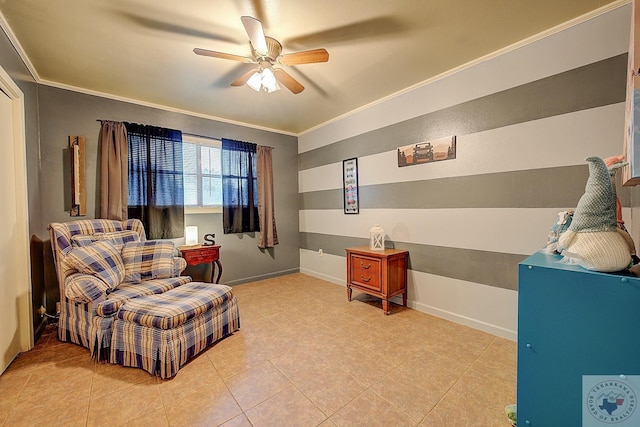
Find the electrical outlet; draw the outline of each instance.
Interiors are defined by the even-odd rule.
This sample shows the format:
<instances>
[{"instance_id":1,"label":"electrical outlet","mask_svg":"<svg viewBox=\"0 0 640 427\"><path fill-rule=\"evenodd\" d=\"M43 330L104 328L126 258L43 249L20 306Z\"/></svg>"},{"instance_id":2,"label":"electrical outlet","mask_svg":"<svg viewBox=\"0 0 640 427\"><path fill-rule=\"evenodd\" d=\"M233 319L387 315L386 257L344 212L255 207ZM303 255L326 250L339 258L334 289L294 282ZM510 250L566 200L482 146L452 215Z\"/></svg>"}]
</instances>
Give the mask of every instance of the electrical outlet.
<instances>
[{"instance_id":1,"label":"electrical outlet","mask_svg":"<svg viewBox=\"0 0 640 427\"><path fill-rule=\"evenodd\" d=\"M319 256L323 256L323 250L321 249L320 248L318 252Z\"/></svg>"}]
</instances>

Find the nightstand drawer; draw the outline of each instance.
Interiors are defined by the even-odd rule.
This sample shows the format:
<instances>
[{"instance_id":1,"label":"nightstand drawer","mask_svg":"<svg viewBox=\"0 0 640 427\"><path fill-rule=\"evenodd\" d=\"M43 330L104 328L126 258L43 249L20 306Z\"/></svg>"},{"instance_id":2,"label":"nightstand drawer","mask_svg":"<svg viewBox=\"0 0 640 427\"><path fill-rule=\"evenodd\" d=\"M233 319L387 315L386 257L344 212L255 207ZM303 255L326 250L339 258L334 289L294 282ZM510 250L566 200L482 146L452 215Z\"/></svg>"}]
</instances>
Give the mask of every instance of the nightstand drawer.
<instances>
[{"instance_id":1,"label":"nightstand drawer","mask_svg":"<svg viewBox=\"0 0 640 427\"><path fill-rule=\"evenodd\" d=\"M352 273L351 271L352 284L368 288L374 290L381 291L381 280L380 276L381 272L381 264L380 260L351 254L351 263Z\"/></svg>"}]
</instances>

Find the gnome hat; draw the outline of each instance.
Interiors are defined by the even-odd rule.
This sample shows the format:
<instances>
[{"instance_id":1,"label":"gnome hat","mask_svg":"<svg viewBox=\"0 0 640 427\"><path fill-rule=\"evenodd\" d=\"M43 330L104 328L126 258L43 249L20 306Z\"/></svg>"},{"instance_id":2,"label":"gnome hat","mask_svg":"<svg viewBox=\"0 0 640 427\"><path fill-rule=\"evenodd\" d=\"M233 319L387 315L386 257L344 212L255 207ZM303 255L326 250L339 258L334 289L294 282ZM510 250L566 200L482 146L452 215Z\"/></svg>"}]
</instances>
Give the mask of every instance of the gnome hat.
<instances>
[{"instance_id":1,"label":"gnome hat","mask_svg":"<svg viewBox=\"0 0 640 427\"><path fill-rule=\"evenodd\" d=\"M602 231L616 231L616 194L615 185L611 178L610 172L602 159L597 157L590 157L586 159L589 163L589 177L585 188L585 192L579 201L577 206L569 229L578 233Z\"/></svg>"}]
</instances>

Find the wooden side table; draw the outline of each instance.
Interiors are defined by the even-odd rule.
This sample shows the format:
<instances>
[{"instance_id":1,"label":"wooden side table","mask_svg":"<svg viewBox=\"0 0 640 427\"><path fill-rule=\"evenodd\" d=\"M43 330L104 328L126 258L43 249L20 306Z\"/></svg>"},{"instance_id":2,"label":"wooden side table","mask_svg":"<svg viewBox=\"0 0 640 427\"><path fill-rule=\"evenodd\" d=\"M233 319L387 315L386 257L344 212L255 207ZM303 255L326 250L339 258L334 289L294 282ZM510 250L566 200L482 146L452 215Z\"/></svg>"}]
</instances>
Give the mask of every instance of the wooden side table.
<instances>
[{"instance_id":1,"label":"wooden side table","mask_svg":"<svg viewBox=\"0 0 640 427\"><path fill-rule=\"evenodd\" d=\"M403 305L407 306L407 261L409 252L395 249L371 250L366 246L346 248L347 256L347 284L346 284L348 300L351 301L352 292L353 288L374 296L381 298L384 314L389 315L389 299L397 295L403 294Z\"/></svg>"},{"instance_id":2,"label":"wooden side table","mask_svg":"<svg viewBox=\"0 0 640 427\"><path fill-rule=\"evenodd\" d=\"M193 246L182 246L178 247L182 257L184 258L188 265L196 265L206 263L211 263L212 267L211 276L211 283L219 284L222 273L222 265L219 256L220 245L195 245ZM218 273L214 283L214 274L217 268Z\"/></svg>"}]
</instances>

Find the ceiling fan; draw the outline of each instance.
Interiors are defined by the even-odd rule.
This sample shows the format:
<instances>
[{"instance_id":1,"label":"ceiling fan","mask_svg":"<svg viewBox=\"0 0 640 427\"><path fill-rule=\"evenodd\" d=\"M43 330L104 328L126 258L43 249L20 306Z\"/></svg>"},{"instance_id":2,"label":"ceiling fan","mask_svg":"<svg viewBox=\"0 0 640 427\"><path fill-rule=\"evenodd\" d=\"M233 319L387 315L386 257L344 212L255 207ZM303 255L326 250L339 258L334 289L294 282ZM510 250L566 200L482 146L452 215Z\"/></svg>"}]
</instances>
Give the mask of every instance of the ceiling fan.
<instances>
[{"instance_id":1,"label":"ceiling fan","mask_svg":"<svg viewBox=\"0 0 640 427\"><path fill-rule=\"evenodd\" d=\"M329 55L326 49L316 49L286 54L282 55L282 44L275 39L264 35L262 24L260 20L249 16L242 16L241 20L249 37L252 57L243 56L197 48L193 50L197 55L208 56L216 58L232 60L248 63L257 64L257 68L246 73L231 83L231 86L241 86L246 84L257 91L272 92L280 89L278 82L289 89L292 93L297 94L304 90L304 86L292 77L279 66L285 66L324 62L328 61Z\"/></svg>"}]
</instances>

